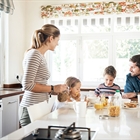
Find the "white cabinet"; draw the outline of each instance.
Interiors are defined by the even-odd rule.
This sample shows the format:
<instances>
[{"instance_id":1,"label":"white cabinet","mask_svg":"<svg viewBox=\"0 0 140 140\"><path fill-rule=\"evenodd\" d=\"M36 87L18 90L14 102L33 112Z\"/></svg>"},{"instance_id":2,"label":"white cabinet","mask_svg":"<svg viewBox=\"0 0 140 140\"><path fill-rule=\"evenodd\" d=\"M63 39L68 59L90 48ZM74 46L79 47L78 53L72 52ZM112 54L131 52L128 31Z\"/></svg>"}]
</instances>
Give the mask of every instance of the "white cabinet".
<instances>
[{"instance_id":1,"label":"white cabinet","mask_svg":"<svg viewBox=\"0 0 140 140\"><path fill-rule=\"evenodd\" d=\"M0 98L0 139L2 136L2 112L3 108L2 104L2 100Z\"/></svg>"},{"instance_id":2,"label":"white cabinet","mask_svg":"<svg viewBox=\"0 0 140 140\"><path fill-rule=\"evenodd\" d=\"M19 97L17 94L16 96L12 96L4 98L2 98L3 107L2 114L2 137L18 129L19 125L18 116L18 111L19 101Z\"/></svg>"}]
</instances>

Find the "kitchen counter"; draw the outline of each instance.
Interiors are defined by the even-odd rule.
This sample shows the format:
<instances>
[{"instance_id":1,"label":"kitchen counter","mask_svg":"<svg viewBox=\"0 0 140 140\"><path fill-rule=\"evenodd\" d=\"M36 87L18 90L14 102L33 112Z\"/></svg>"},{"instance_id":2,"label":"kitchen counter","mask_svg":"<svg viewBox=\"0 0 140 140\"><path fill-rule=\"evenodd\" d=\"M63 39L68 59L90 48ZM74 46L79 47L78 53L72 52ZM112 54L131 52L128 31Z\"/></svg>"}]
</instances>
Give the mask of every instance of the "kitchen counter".
<instances>
[{"instance_id":1,"label":"kitchen counter","mask_svg":"<svg viewBox=\"0 0 140 140\"><path fill-rule=\"evenodd\" d=\"M21 88L0 88L0 99L11 96L23 94L24 92L24 90L23 92Z\"/></svg>"},{"instance_id":2,"label":"kitchen counter","mask_svg":"<svg viewBox=\"0 0 140 140\"><path fill-rule=\"evenodd\" d=\"M134 109L122 109L120 117L110 117L110 118L106 120L99 119L99 115L102 114L107 114L107 109L105 109L97 111L93 108L88 108L87 113L85 118L77 118L75 113L73 109L70 109L62 108L60 109L55 111L30 124L6 136L0 139L1 140L16 140L20 139L29 134L34 130L38 128L47 128L48 125L57 125L68 126L74 122L76 122L76 126L85 127L90 127L92 131L93 130L96 130L97 132L97 136L96 134L95 140L110 140L114 139L119 140L139 140L140 138L140 132L139 134L140 126L140 108Z\"/></svg>"}]
</instances>

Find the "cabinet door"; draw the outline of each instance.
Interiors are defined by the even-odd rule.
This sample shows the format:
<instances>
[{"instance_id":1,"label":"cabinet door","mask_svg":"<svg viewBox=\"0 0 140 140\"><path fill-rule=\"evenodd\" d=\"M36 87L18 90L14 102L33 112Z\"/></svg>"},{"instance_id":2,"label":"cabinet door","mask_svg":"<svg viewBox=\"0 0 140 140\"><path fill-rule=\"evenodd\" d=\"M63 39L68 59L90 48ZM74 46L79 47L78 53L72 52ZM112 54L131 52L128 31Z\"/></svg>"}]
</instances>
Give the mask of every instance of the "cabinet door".
<instances>
[{"instance_id":1,"label":"cabinet door","mask_svg":"<svg viewBox=\"0 0 140 140\"><path fill-rule=\"evenodd\" d=\"M3 104L2 119L2 136L4 136L18 129L18 96L10 96L12 97L3 98L2 100Z\"/></svg>"}]
</instances>

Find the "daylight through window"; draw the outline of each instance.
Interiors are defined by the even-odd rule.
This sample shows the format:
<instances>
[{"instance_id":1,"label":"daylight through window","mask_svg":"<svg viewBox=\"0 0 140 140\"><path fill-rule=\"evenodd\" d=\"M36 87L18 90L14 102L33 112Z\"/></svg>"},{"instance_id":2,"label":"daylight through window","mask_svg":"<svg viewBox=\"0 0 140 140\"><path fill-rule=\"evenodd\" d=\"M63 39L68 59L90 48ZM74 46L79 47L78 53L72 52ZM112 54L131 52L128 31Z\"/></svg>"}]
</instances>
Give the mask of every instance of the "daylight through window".
<instances>
[{"instance_id":1,"label":"daylight through window","mask_svg":"<svg viewBox=\"0 0 140 140\"><path fill-rule=\"evenodd\" d=\"M118 84L123 88L125 81L126 74L129 72L129 58L133 55L137 54L140 50L140 16L136 14L128 15L96 15L92 17L78 17L56 18L52 18L44 22L50 23L55 25L60 28L61 34L61 38L59 44L54 53L50 53L49 58L49 65L51 72L51 77L50 82L55 84L59 82L63 83L68 76L75 76L79 78L82 82L82 87L95 87L99 84L104 81L103 78L103 74L104 68L108 66L108 65L112 65L116 68L117 72L117 76L114 82Z\"/></svg>"}]
</instances>

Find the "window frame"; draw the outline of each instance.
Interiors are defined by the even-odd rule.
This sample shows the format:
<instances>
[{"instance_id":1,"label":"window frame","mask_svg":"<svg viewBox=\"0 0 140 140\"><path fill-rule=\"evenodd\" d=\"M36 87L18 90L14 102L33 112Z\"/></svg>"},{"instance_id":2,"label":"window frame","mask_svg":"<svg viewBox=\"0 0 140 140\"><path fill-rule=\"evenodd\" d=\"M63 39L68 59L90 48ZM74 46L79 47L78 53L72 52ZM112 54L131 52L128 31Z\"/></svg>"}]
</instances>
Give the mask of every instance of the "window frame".
<instances>
[{"instance_id":1,"label":"window frame","mask_svg":"<svg viewBox=\"0 0 140 140\"><path fill-rule=\"evenodd\" d=\"M131 14L127 14L123 15L116 15L118 16L110 15L97 15L93 17L95 17L97 16L98 18L105 17L111 18L111 24L110 22L111 30L109 33L88 33L70 34L61 34L61 40L65 39L66 38L78 38L79 45L78 45L77 49L82 50L82 43L84 39L89 39L93 38L94 36L94 39L108 39L109 41L109 46L108 65L111 65L116 66L116 43L115 43L117 39L140 39L140 33L137 31L131 32L133 31L127 32L115 32L115 23L114 25L115 20L119 17L123 17L123 21L125 17L139 17L139 21L140 19L140 15L136 14L137 15ZM76 54L78 54L77 77L81 80L83 88L84 87L96 87L102 82L94 82L96 83L88 82L84 82L82 78L83 71L80 71L81 68L82 70L82 60L81 55L82 57L82 51L78 51L80 52ZM62 81L58 81L54 82L50 77L49 82L52 83L56 84L59 83L64 83ZM66 17L67 18L62 17L64 18L56 18L57 21L57 24L59 19L63 20L64 19L69 19L73 17ZM121 82L116 84L120 85L122 87L124 87L125 81ZM52 18L51 18L46 21L45 19L45 23L52 23L50 22L52 19ZM79 32L81 29L81 23L79 23ZM79 20L78 22L85 18L85 17L80 18L82 19L77 19ZM49 61L49 65L51 71L51 64ZM88 20L91 17L87 17ZM75 18L75 17L72 18L76 19ZM55 18L53 19L54 21L55 19ZM123 76L126 77L126 75ZM140 20L139 23L140 25ZM116 82L115 80L114 82ZM92 37L91 36L92 34Z\"/></svg>"}]
</instances>

